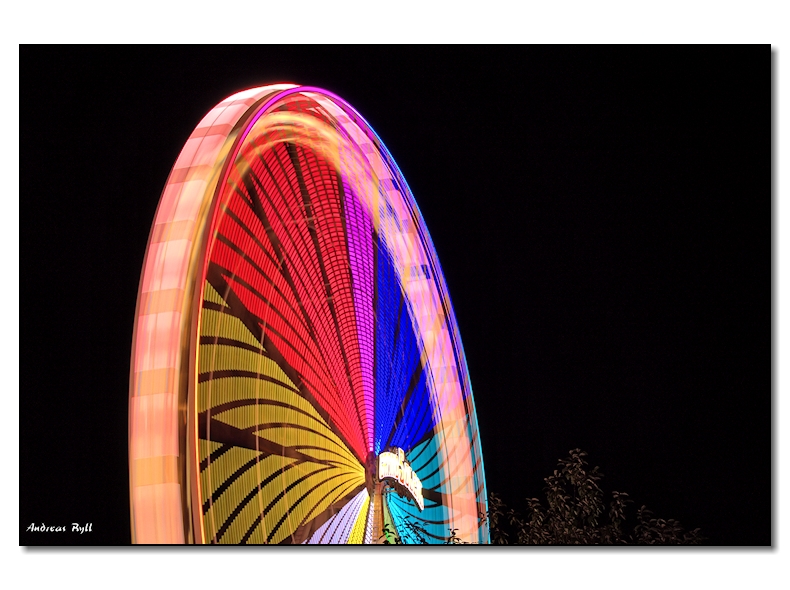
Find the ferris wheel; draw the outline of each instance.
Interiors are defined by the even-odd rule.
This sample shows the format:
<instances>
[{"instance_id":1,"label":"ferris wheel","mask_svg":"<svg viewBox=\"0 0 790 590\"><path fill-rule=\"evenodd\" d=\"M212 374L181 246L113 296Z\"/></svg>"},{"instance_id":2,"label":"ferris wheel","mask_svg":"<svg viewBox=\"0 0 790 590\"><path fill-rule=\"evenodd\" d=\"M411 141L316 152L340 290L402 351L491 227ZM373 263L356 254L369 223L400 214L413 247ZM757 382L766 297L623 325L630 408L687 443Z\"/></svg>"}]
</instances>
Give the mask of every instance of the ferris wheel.
<instances>
[{"instance_id":1,"label":"ferris wheel","mask_svg":"<svg viewBox=\"0 0 790 590\"><path fill-rule=\"evenodd\" d=\"M250 89L230 96L211 110L195 128L177 159L164 188L149 239L139 289L131 358L129 440L132 541L136 543L217 543L244 544L488 542L484 472L472 392L457 326L437 256L415 200L389 152L365 120L342 98L318 88L282 84Z\"/></svg>"}]
</instances>

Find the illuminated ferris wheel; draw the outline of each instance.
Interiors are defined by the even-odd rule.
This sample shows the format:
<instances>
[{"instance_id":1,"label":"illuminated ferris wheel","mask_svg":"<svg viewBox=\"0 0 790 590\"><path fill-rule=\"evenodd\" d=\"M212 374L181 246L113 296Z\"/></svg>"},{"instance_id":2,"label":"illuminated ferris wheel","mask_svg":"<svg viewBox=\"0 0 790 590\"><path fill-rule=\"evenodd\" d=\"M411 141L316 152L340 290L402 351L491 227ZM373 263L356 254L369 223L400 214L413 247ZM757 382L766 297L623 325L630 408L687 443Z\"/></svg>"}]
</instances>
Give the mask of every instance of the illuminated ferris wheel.
<instances>
[{"instance_id":1,"label":"illuminated ferris wheel","mask_svg":"<svg viewBox=\"0 0 790 590\"><path fill-rule=\"evenodd\" d=\"M129 432L132 535L134 543L380 543L399 538L403 543L488 542L485 481L474 406L462 345L437 256L411 192L385 146L361 116L337 95L314 87L275 85L243 91L223 100L203 118L184 145L164 188L148 243L138 296L132 354Z\"/></svg>"}]
</instances>

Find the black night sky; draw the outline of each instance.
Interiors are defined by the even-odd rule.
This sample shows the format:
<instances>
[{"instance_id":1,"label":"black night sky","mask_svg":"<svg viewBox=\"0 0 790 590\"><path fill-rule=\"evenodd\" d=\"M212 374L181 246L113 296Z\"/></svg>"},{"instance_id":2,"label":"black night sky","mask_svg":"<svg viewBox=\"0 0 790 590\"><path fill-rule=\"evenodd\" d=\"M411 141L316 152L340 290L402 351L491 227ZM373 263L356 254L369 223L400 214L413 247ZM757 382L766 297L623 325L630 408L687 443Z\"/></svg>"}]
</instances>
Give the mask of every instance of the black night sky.
<instances>
[{"instance_id":1,"label":"black night sky","mask_svg":"<svg viewBox=\"0 0 790 590\"><path fill-rule=\"evenodd\" d=\"M542 496L543 480L571 448L581 447L604 473L603 491L625 491L660 517L679 519L686 528L700 527L711 545L768 545L772 543L771 248L771 52L766 46L602 47L458 46L392 47L20 47L20 359L20 545L41 543L23 530L29 523L94 522L91 538L70 535L63 543L129 544L127 437L129 359L139 275L156 205L170 169L191 130L209 109L235 91L272 82L291 82L327 88L349 101L370 123L393 154L421 208L443 268L463 340L476 402L488 488L519 508L526 497Z\"/></svg>"}]
</instances>

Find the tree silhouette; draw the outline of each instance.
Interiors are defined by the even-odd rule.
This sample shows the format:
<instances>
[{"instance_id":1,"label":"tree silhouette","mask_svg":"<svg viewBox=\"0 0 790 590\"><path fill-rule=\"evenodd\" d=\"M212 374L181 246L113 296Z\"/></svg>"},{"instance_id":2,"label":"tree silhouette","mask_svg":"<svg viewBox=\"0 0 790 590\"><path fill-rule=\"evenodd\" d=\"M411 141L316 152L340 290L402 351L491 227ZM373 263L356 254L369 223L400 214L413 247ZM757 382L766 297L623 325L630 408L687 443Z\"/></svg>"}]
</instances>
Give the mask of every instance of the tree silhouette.
<instances>
[{"instance_id":1,"label":"tree silhouette","mask_svg":"<svg viewBox=\"0 0 790 590\"><path fill-rule=\"evenodd\" d=\"M498 495L491 493L489 503L488 520L492 544L575 545L627 544L646 545L696 545L705 540L698 528L687 533L677 520L658 519L643 505L637 512L636 524L631 531L626 526L626 507L632 503L627 493L614 491L607 507L599 482L604 477L597 467L588 470L587 453L575 448L569 452L569 457L560 460L552 475L545 479L546 505L536 498L527 499L526 517L508 507Z\"/></svg>"}]
</instances>

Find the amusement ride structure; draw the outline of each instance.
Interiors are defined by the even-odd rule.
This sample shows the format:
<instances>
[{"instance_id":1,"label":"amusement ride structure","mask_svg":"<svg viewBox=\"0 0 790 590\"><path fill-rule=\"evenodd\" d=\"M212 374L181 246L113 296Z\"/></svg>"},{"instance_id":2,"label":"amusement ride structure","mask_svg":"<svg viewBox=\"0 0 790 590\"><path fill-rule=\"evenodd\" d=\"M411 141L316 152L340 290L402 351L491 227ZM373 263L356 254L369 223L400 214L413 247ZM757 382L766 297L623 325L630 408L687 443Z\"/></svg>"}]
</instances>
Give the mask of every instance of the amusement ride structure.
<instances>
[{"instance_id":1,"label":"amusement ride structure","mask_svg":"<svg viewBox=\"0 0 790 590\"><path fill-rule=\"evenodd\" d=\"M131 362L129 433L130 493L133 543L262 544L422 542L487 543L486 490L474 403L461 340L441 269L425 224L407 184L385 146L363 118L340 97L319 88L281 84L245 90L223 100L206 115L189 137L167 180L149 238L138 295Z\"/></svg>"}]
</instances>

